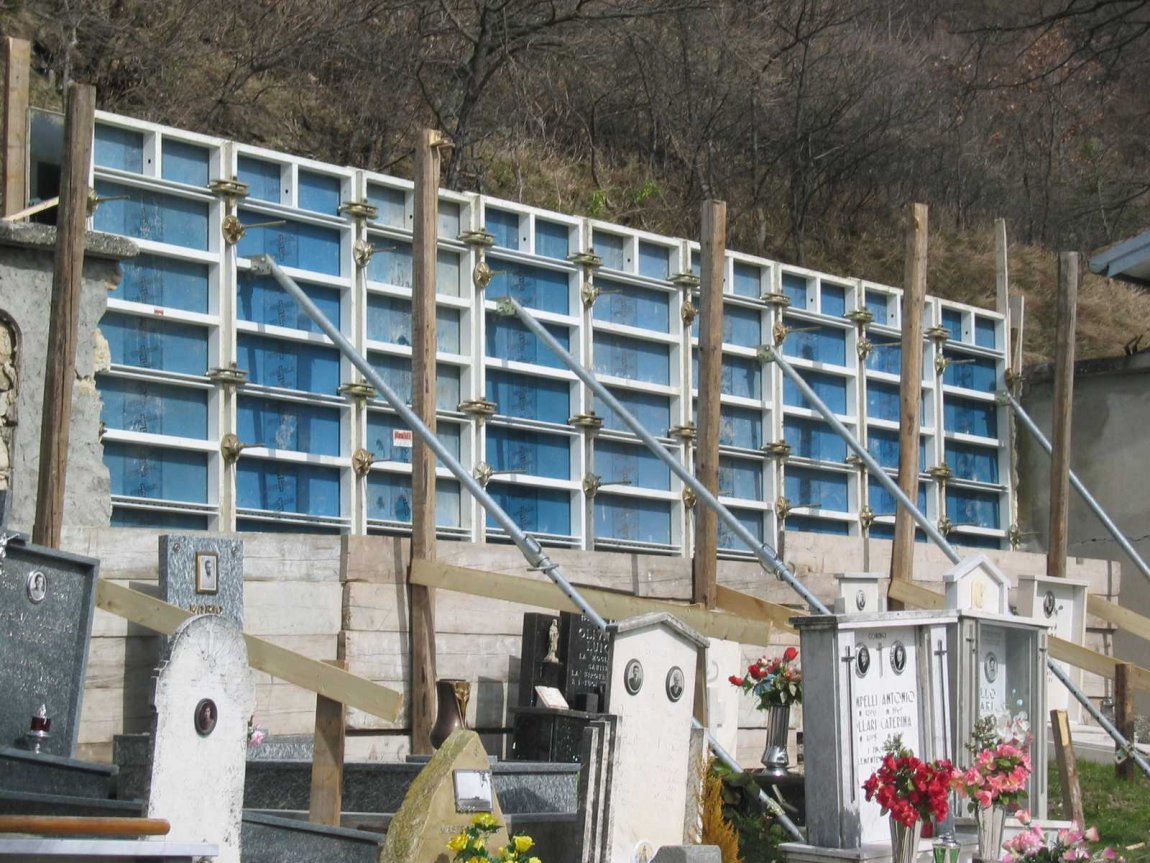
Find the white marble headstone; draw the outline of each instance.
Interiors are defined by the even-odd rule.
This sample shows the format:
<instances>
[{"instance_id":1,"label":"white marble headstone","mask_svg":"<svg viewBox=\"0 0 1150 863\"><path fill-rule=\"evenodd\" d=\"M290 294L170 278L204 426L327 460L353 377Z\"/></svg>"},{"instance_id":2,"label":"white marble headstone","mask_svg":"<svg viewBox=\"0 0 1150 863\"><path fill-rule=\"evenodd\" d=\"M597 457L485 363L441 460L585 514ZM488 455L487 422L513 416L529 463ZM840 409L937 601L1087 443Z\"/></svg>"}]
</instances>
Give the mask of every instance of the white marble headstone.
<instances>
[{"instance_id":1,"label":"white marble headstone","mask_svg":"<svg viewBox=\"0 0 1150 863\"><path fill-rule=\"evenodd\" d=\"M886 599L884 591L879 588L884 577L880 572L842 572L835 575L839 588L839 596L835 599L834 611L838 614L872 613L886 611Z\"/></svg>"},{"instance_id":2,"label":"white marble headstone","mask_svg":"<svg viewBox=\"0 0 1150 863\"><path fill-rule=\"evenodd\" d=\"M609 859L621 863L646 863L661 846L684 844L687 807L697 805L696 792L689 787L694 687L698 651L707 647L707 640L667 613L655 613L611 623L610 675L607 693L607 712L618 717L615 761L610 788L611 828Z\"/></svg>"},{"instance_id":3,"label":"white marble headstone","mask_svg":"<svg viewBox=\"0 0 1150 863\"><path fill-rule=\"evenodd\" d=\"M1084 643L1088 583L1080 580L1042 576L1020 576L1018 581L1017 604L1019 613L1047 626L1053 635L1080 645ZM1047 709L1065 710L1073 722L1080 718L1080 705L1048 669L1047 674ZM1076 685L1081 687L1083 671L1059 660L1054 660Z\"/></svg>"},{"instance_id":4,"label":"white marble headstone","mask_svg":"<svg viewBox=\"0 0 1150 863\"><path fill-rule=\"evenodd\" d=\"M965 558L944 574L947 608L1004 615L1009 614L1008 596L1010 584L1006 575L983 554Z\"/></svg>"},{"instance_id":5,"label":"white marble headstone","mask_svg":"<svg viewBox=\"0 0 1150 863\"><path fill-rule=\"evenodd\" d=\"M168 840L216 843L219 847L218 863L239 863L241 826L247 749L247 727L255 702L245 642L239 627L220 615L203 615L188 619L174 634L168 659L158 672L154 701L155 715L147 816L166 819L172 824Z\"/></svg>"},{"instance_id":6,"label":"white marble headstone","mask_svg":"<svg viewBox=\"0 0 1150 863\"><path fill-rule=\"evenodd\" d=\"M709 730L722 747L732 755L736 754L738 734L740 705L745 694L729 682L729 676L743 673L741 646L738 642L712 638L707 649L706 658Z\"/></svg>"}]
</instances>

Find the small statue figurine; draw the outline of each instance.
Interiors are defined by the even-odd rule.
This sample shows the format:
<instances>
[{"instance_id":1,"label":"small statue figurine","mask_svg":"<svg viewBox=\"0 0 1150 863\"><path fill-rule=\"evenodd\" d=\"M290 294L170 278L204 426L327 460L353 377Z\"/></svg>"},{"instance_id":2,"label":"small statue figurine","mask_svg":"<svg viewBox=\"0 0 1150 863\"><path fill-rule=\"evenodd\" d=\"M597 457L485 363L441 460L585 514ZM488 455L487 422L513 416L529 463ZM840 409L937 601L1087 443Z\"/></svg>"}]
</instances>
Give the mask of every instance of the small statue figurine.
<instances>
[{"instance_id":1,"label":"small statue figurine","mask_svg":"<svg viewBox=\"0 0 1150 863\"><path fill-rule=\"evenodd\" d=\"M559 663L557 652L559 636L559 631L556 622L552 620L549 627L548 634L548 651L543 660L546 663Z\"/></svg>"}]
</instances>

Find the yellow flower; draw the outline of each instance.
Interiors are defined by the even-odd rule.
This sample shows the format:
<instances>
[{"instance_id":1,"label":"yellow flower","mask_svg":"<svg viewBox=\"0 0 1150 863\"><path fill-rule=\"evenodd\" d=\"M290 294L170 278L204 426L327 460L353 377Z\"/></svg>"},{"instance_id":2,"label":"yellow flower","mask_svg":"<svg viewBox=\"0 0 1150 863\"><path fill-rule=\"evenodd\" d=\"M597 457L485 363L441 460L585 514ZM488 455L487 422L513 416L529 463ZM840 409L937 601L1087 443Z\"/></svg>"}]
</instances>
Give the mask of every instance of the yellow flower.
<instances>
[{"instance_id":1,"label":"yellow flower","mask_svg":"<svg viewBox=\"0 0 1150 863\"><path fill-rule=\"evenodd\" d=\"M471 845L474 850L478 851L485 850L486 841L483 837L477 837L472 840Z\"/></svg>"},{"instance_id":2,"label":"yellow flower","mask_svg":"<svg viewBox=\"0 0 1150 863\"><path fill-rule=\"evenodd\" d=\"M513 838L514 848L517 853L524 853L533 847L534 843L531 837L524 835L520 835Z\"/></svg>"},{"instance_id":3,"label":"yellow flower","mask_svg":"<svg viewBox=\"0 0 1150 863\"><path fill-rule=\"evenodd\" d=\"M540 858L536 857L532 857L528 859L527 863L541 863Z\"/></svg>"},{"instance_id":4,"label":"yellow flower","mask_svg":"<svg viewBox=\"0 0 1150 863\"><path fill-rule=\"evenodd\" d=\"M472 823L477 826L487 828L496 827L497 823L494 818L490 813L480 813L473 817Z\"/></svg>"},{"instance_id":5,"label":"yellow flower","mask_svg":"<svg viewBox=\"0 0 1150 863\"><path fill-rule=\"evenodd\" d=\"M447 847L454 852L461 852L468 846L469 839L466 832L461 832L455 836L447 843Z\"/></svg>"}]
</instances>

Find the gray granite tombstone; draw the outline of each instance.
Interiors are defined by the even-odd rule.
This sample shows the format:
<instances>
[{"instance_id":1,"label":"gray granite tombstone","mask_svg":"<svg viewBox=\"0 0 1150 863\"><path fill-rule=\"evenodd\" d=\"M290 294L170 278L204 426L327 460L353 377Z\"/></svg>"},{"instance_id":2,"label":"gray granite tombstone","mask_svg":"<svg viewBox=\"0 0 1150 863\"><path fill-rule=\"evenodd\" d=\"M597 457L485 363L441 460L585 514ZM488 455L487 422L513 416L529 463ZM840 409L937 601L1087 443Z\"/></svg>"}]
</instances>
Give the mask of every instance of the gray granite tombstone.
<instances>
[{"instance_id":1,"label":"gray granite tombstone","mask_svg":"<svg viewBox=\"0 0 1150 863\"><path fill-rule=\"evenodd\" d=\"M0 531L0 694L0 746L26 745L48 755L72 757L76 744L99 561L20 542ZM45 734L30 739L33 717L44 706L44 717L37 722Z\"/></svg>"},{"instance_id":2,"label":"gray granite tombstone","mask_svg":"<svg viewBox=\"0 0 1150 863\"><path fill-rule=\"evenodd\" d=\"M159 580L161 599L197 614L220 614L243 628L243 541L204 536L160 535L159 540Z\"/></svg>"}]
</instances>

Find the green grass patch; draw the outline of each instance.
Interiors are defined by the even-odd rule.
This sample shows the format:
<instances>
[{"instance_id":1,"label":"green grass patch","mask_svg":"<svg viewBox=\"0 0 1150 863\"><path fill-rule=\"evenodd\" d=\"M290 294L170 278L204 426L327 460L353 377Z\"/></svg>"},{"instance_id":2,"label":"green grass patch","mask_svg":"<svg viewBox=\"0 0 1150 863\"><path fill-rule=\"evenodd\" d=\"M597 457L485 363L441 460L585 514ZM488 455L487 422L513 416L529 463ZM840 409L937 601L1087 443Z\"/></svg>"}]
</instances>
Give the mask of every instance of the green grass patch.
<instances>
[{"instance_id":1,"label":"green grass patch","mask_svg":"<svg viewBox=\"0 0 1150 863\"><path fill-rule=\"evenodd\" d=\"M1136 768L1134 781L1118 780L1113 765L1080 761L1078 765L1086 826L1096 826L1103 844L1113 846L1130 863L1150 863L1150 849L1146 846L1150 835L1150 779ZM1062 807L1061 786L1057 766L1052 763L1049 769L1048 811L1051 818L1063 819L1068 818ZM1126 850L1128 846L1140 844L1140 848Z\"/></svg>"}]
</instances>

